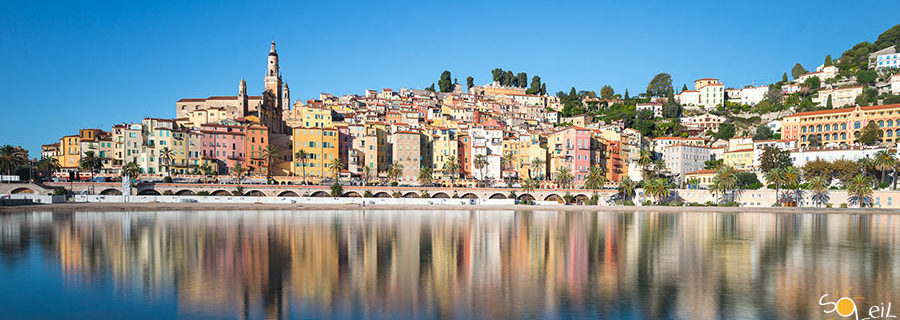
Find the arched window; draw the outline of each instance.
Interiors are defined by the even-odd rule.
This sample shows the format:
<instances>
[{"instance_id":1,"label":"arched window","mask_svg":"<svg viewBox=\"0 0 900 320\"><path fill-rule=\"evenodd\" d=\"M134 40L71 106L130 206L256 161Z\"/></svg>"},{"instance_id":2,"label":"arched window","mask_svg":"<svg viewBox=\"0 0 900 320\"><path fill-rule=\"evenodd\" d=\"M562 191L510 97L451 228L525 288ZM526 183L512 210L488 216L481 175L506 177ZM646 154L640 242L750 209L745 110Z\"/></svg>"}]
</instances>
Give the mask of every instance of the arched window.
<instances>
[{"instance_id":1,"label":"arched window","mask_svg":"<svg viewBox=\"0 0 900 320\"><path fill-rule=\"evenodd\" d=\"M824 135L825 141L830 141L830 135L826 134Z\"/></svg>"},{"instance_id":2,"label":"arched window","mask_svg":"<svg viewBox=\"0 0 900 320\"><path fill-rule=\"evenodd\" d=\"M883 120L880 120L878 123L879 127L884 128L884 124L885 124Z\"/></svg>"},{"instance_id":3,"label":"arched window","mask_svg":"<svg viewBox=\"0 0 900 320\"><path fill-rule=\"evenodd\" d=\"M841 133L841 140L846 140L847 138L846 133Z\"/></svg>"},{"instance_id":4,"label":"arched window","mask_svg":"<svg viewBox=\"0 0 900 320\"><path fill-rule=\"evenodd\" d=\"M816 132L822 132L822 125L817 125L816 128Z\"/></svg>"},{"instance_id":5,"label":"arched window","mask_svg":"<svg viewBox=\"0 0 900 320\"><path fill-rule=\"evenodd\" d=\"M893 125L893 120L888 120L887 123L887 127L892 127Z\"/></svg>"},{"instance_id":6,"label":"arched window","mask_svg":"<svg viewBox=\"0 0 900 320\"><path fill-rule=\"evenodd\" d=\"M857 122L854 122L854 129L860 129L861 127L861 123L859 121L855 121Z\"/></svg>"},{"instance_id":7,"label":"arched window","mask_svg":"<svg viewBox=\"0 0 900 320\"><path fill-rule=\"evenodd\" d=\"M828 124L827 123L824 127L824 131L829 131L831 130L831 126Z\"/></svg>"},{"instance_id":8,"label":"arched window","mask_svg":"<svg viewBox=\"0 0 900 320\"><path fill-rule=\"evenodd\" d=\"M847 130L847 125L848 124L845 123L841 124L841 130Z\"/></svg>"},{"instance_id":9,"label":"arched window","mask_svg":"<svg viewBox=\"0 0 900 320\"><path fill-rule=\"evenodd\" d=\"M893 135L893 131L889 130L886 131L886 136L888 137L892 137Z\"/></svg>"},{"instance_id":10,"label":"arched window","mask_svg":"<svg viewBox=\"0 0 900 320\"><path fill-rule=\"evenodd\" d=\"M802 133L806 133L807 132L807 128L808 127L804 126L800 129L802 129Z\"/></svg>"},{"instance_id":11,"label":"arched window","mask_svg":"<svg viewBox=\"0 0 900 320\"><path fill-rule=\"evenodd\" d=\"M801 136L802 142L806 142L807 140L806 136L804 135L805 136Z\"/></svg>"},{"instance_id":12,"label":"arched window","mask_svg":"<svg viewBox=\"0 0 900 320\"><path fill-rule=\"evenodd\" d=\"M832 136L832 140L836 140L838 139L838 135L837 133L833 133Z\"/></svg>"}]
</instances>

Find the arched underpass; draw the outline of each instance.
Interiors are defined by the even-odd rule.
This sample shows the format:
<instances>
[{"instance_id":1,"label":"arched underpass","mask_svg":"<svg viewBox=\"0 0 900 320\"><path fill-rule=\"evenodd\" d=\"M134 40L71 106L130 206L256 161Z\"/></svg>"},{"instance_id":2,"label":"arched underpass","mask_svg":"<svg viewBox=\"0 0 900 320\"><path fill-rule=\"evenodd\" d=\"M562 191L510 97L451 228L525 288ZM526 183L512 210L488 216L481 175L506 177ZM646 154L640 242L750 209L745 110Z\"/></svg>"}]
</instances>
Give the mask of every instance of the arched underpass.
<instances>
[{"instance_id":1,"label":"arched underpass","mask_svg":"<svg viewBox=\"0 0 900 320\"><path fill-rule=\"evenodd\" d=\"M495 193L488 198L491 199L507 199L506 195L505 195L501 193Z\"/></svg>"},{"instance_id":2,"label":"arched underpass","mask_svg":"<svg viewBox=\"0 0 900 320\"><path fill-rule=\"evenodd\" d=\"M433 195L432 198L449 198L451 197L447 194L443 192L438 192Z\"/></svg>"},{"instance_id":3,"label":"arched underpass","mask_svg":"<svg viewBox=\"0 0 900 320\"><path fill-rule=\"evenodd\" d=\"M101 190L100 195L120 195L122 194L120 190L111 188L109 189Z\"/></svg>"},{"instance_id":4,"label":"arched underpass","mask_svg":"<svg viewBox=\"0 0 900 320\"><path fill-rule=\"evenodd\" d=\"M233 195L229 192L225 190L217 190L213 192L209 195L216 196L229 196Z\"/></svg>"},{"instance_id":5,"label":"arched underpass","mask_svg":"<svg viewBox=\"0 0 900 320\"><path fill-rule=\"evenodd\" d=\"M284 191L280 193L279 192L278 197L300 197L298 196L300 195L293 191Z\"/></svg>"},{"instance_id":6,"label":"arched underpass","mask_svg":"<svg viewBox=\"0 0 900 320\"><path fill-rule=\"evenodd\" d=\"M357 192L353 191L351 191L344 194L344 197L353 197L358 198L362 196Z\"/></svg>"},{"instance_id":7,"label":"arched underpass","mask_svg":"<svg viewBox=\"0 0 900 320\"><path fill-rule=\"evenodd\" d=\"M478 199L478 196L472 193L467 193L463 195L462 198L471 199Z\"/></svg>"},{"instance_id":8,"label":"arched underpass","mask_svg":"<svg viewBox=\"0 0 900 320\"><path fill-rule=\"evenodd\" d=\"M34 194L35 192L35 191L29 188L18 188L11 191L11 194Z\"/></svg>"},{"instance_id":9,"label":"arched underpass","mask_svg":"<svg viewBox=\"0 0 900 320\"><path fill-rule=\"evenodd\" d=\"M331 196L328 192L322 191L316 191L310 196L313 197L331 197Z\"/></svg>"},{"instance_id":10,"label":"arched underpass","mask_svg":"<svg viewBox=\"0 0 900 320\"><path fill-rule=\"evenodd\" d=\"M186 196L195 195L195 193L193 191L185 189L186 190L179 190L179 191L175 193L175 195L182 196Z\"/></svg>"},{"instance_id":11,"label":"arched underpass","mask_svg":"<svg viewBox=\"0 0 900 320\"><path fill-rule=\"evenodd\" d=\"M146 190L142 190L136 195L151 195L156 196L161 195L159 192L154 189L144 189Z\"/></svg>"},{"instance_id":12,"label":"arched underpass","mask_svg":"<svg viewBox=\"0 0 900 320\"><path fill-rule=\"evenodd\" d=\"M417 193L413 192L409 192L405 194L402 196L405 198L419 198L419 195Z\"/></svg>"}]
</instances>

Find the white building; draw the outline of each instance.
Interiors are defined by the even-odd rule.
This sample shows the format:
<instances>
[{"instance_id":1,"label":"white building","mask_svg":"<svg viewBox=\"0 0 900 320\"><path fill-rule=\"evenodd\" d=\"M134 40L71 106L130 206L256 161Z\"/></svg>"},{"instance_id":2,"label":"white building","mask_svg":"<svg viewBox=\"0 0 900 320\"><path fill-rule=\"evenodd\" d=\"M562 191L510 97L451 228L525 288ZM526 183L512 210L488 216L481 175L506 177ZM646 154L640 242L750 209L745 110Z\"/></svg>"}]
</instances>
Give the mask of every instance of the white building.
<instances>
[{"instance_id":1,"label":"white building","mask_svg":"<svg viewBox=\"0 0 900 320\"><path fill-rule=\"evenodd\" d=\"M887 68L900 68L900 53L896 53L878 55L875 60L875 66L876 70L880 71Z\"/></svg>"},{"instance_id":2,"label":"white building","mask_svg":"<svg viewBox=\"0 0 900 320\"><path fill-rule=\"evenodd\" d=\"M692 138L670 137L658 137L651 140L651 147L654 152L659 153L663 153L665 148L679 144L685 144L689 145L702 146L706 145L707 140L702 138Z\"/></svg>"},{"instance_id":3,"label":"white building","mask_svg":"<svg viewBox=\"0 0 900 320\"><path fill-rule=\"evenodd\" d=\"M639 111L648 110L652 113L654 118L661 118L662 116L663 103L639 103L637 104L636 105L636 111Z\"/></svg>"},{"instance_id":4,"label":"white building","mask_svg":"<svg viewBox=\"0 0 900 320\"><path fill-rule=\"evenodd\" d=\"M680 104L684 106L700 106L700 92L695 90L686 90L674 96L674 99Z\"/></svg>"},{"instance_id":5,"label":"white building","mask_svg":"<svg viewBox=\"0 0 900 320\"><path fill-rule=\"evenodd\" d=\"M807 148L795 149L790 152L790 156L795 167L802 167L808 162L820 159L832 162L836 160L847 160L856 161L863 158L874 158L876 153L883 150L889 150L896 153L896 150L891 150L887 147L873 146L830 146L819 148Z\"/></svg>"},{"instance_id":6,"label":"white building","mask_svg":"<svg viewBox=\"0 0 900 320\"><path fill-rule=\"evenodd\" d=\"M502 178L501 165L501 158L503 155L503 130L498 128L489 128L478 127L469 130L469 135L472 140L471 145L471 156L469 159L469 165L472 170L472 176L480 180L498 180ZM487 163L483 169L476 169L474 161L478 155L484 155Z\"/></svg>"},{"instance_id":7,"label":"white building","mask_svg":"<svg viewBox=\"0 0 900 320\"><path fill-rule=\"evenodd\" d=\"M726 119L723 117L707 113L707 114L700 115L689 117L685 117L681 118L681 124L688 130L702 130L704 131L708 129L710 130L717 131L719 124L723 123Z\"/></svg>"},{"instance_id":8,"label":"white building","mask_svg":"<svg viewBox=\"0 0 900 320\"><path fill-rule=\"evenodd\" d=\"M753 106L764 100L769 90L769 86L755 86L757 87L750 86L752 87L747 87L740 90L740 95L741 99L740 103L743 105L749 105Z\"/></svg>"},{"instance_id":9,"label":"white building","mask_svg":"<svg viewBox=\"0 0 900 320\"><path fill-rule=\"evenodd\" d=\"M783 139L779 140L761 140L753 142L753 148L754 152L753 157L753 168L759 168L760 164L760 157L762 153L766 147L773 147L782 150L792 150L797 148L797 141L792 139Z\"/></svg>"},{"instance_id":10,"label":"white building","mask_svg":"<svg viewBox=\"0 0 900 320\"><path fill-rule=\"evenodd\" d=\"M666 168L675 178L676 183L681 184L684 180L685 174L703 169L706 161L713 160L713 151L707 147L680 143L663 148L663 159L665 162Z\"/></svg>"},{"instance_id":11,"label":"white building","mask_svg":"<svg viewBox=\"0 0 900 320\"><path fill-rule=\"evenodd\" d=\"M889 79L890 86L890 90L891 94L898 95L900 95L900 73L897 73L892 75Z\"/></svg>"},{"instance_id":12,"label":"white building","mask_svg":"<svg viewBox=\"0 0 900 320\"><path fill-rule=\"evenodd\" d=\"M812 99L812 101L820 106L827 106L828 97L831 96L833 108L836 108L855 105L857 97L863 92L863 85L857 85L848 87L838 88L820 89L817 96Z\"/></svg>"}]
</instances>

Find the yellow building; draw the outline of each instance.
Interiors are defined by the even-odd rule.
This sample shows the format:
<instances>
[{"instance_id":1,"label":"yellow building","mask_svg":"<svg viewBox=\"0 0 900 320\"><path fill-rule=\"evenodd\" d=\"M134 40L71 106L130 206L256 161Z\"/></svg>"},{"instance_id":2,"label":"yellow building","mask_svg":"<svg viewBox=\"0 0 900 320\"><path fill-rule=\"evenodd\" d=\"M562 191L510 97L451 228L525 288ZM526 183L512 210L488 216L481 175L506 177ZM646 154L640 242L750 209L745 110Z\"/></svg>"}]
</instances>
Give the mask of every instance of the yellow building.
<instances>
[{"instance_id":1,"label":"yellow building","mask_svg":"<svg viewBox=\"0 0 900 320\"><path fill-rule=\"evenodd\" d=\"M328 128L332 127L332 113L331 109L323 107L307 105L295 105L293 109L289 111L289 115L286 119L286 124L291 127L318 128Z\"/></svg>"},{"instance_id":2,"label":"yellow building","mask_svg":"<svg viewBox=\"0 0 900 320\"><path fill-rule=\"evenodd\" d=\"M884 131L880 141L888 143L895 143L900 132L900 104L892 104L890 105L868 106L859 106L847 108L804 112L799 113L785 117L782 121L782 138L787 139L796 139L801 147L807 147L811 141L817 140L822 144L854 144L862 129L870 122L875 123Z\"/></svg>"},{"instance_id":3,"label":"yellow building","mask_svg":"<svg viewBox=\"0 0 900 320\"><path fill-rule=\"evenodd\" d=\"M433 173L434 180L449 179L449 175L444 171L446 163L451 157L459 159L458 150L458 141L455 132L445 127L428 127L423 130L426 146L426 154L422 156L427 158L425 162L431 165Z\"/></svg>"},{"instance_id":4,"label":"yellow building","mask_svg":"<svg viewBox=\"0 0 900 320\"><path fill-rule=\"evenodd\" d=\"M321 178L332 177L331 162L338 157L338 130L334 128L293 128L294 175L303 175L305 170L306 177L314 177ZM307 155L305 159L298 158L297 155L302 149Z\"/></svg>"},{"instance_id":5,"label":"yellow building","mask_svg":"<svg viewBox=\"0 0 900 320\"><path fill-rule=\"evenodd\" d=\"M726 151L724 154L724 164L738 170L750 170L753 168L754 152L755 151L751 148L747 149L741 149L730 151Z\"/></svg>"},{"instance_id":6,"label":"yellow building","mask_svg":"<svg viewBox=\"0 0 900 320\"><path fill-rule=\"evenodd\" d=\"M60 148L58 154L58 160L61 167L65 169L77 169L79 166L81 151L81 139L80 135L71 135L69 136L65 136L60 139Z\"/></svg>"},{"instance_id":7,"label":"yellow building","mask_svg":"<svg viewBox=\"0 0 900 320\"><path fill-rule=\"evenodd\" d=\"M690 182L695 178L700 188L708 188L711 183L712 183L715 176L715 170L708 169L704 169L685 174L685 181Z\"/></svg>"}]
</instances>

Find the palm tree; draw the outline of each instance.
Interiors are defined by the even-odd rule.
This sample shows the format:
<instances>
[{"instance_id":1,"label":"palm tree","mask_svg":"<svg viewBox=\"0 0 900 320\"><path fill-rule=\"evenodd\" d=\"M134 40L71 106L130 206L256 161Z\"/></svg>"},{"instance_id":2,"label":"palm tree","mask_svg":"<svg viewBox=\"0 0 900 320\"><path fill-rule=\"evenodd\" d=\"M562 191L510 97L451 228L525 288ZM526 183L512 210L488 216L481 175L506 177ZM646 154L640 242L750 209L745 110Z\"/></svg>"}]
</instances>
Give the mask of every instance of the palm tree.
<instances>
[{"instance_id":1,"label":"palm tree","mask_svg":"<svg viewBox=\"0 0 900 320\"><path fill-rule=\"evenodd\" d=\"M502 171L512 171L514 168L513 163L514 165L514 156L512 152L506 152L501 159L501 177L503 177L505 181L507 177L511 179L511 177L505 176L502 173Z\"/></svg>"},{"instance_id":2,"label":"palm tree","mask_svg":"<svg viewBox=\"0 0 900 320\"><path fill-rule=\"evenodd\" d=\"M794 191L794 197L796 204L794 204L798 207L802 205L802 195L800 190L801 174L797 168L793 166L788 167L784 168L782 174L783 174L784 184L785 189L789 189Z\"/></svg>"},{"instance_id":3,"label":"palm tree","mask_svg":"<svg viewBox=\"0 0 900 320\"><path fill-rule=\"evenodd\" d=\"M429 185L432 181L433 180L432 169L428 167L421 167L418 176L418 181L424 185Z\"/></svg>"},{"instance_id":4,"label":"palm tree","mask_svg":"<svg viewBox=\"0 0 900 320\"><path fill-rule=\"evenodd\" d=\"M171 162L175 155L173 151L167 147L163 147L160 151L159 156L160 160L162 160L163 164L166 169L166 175L170 177L171 177Z\"/></svg>"},{"instance_id":5,"label":"palm tree","mask_svg":"<svg viewBox=\"0 0 900 320\"><path fill-rule=\"evenodd\" d=\"M874 170L875 166L874 160L867 156L858 160L857 161L858 167L860 168L864 175L868 175L870 171Z\"/></svg>"},{"instance_id":6,"label":"palm tree","mask_svg":"<svg viewBox=\"0 0 900 320\"><path fill-rule=\"evenodd\" d=\"M573 180L573 177L569 168L564 166L558 168L556 175L556 181L559 187L564 189L570 187Z\"/></svg>"},{"instance_id":7,"label":"palm tree","mask_svg":"<svg viewBox=\"0 0 900 320\"><path fill-rule=\"evenodd\" d=\"M335 183L339 182L340 173L343 167L343 164L340 158L335 158L330 162L330 166L333 172L334 176Z\"/></svg>"},{"instance_id":8,"label":"palm tree","mask_svg":"<svg viewBox=\"0 0 900 320\"><path fill-rule=\"evenodd\" d=\"M723 165L718 168L711 184L710 188L716 192L716 202L723 202L724 198L721 200L717 199L719 194L725 195L725 194L730 192L731 194L730 200L734 202L735 194L737 190L737 175L735 170L728 166Z\"/></svg>"},{"instance_id":9,"label":"palm tree","mask_svg":"<svg viewBox=\"0 0 900 320\"><path fill-rule=\"evenodd\" d=\"M401 176L404 169L404 165L396 163L393 163L388 165L387 170L387 174L389 179L392 180L397 180Z\"/></svg>"},{"instance_id":10,"label":"palm tree","mask_svg":"<svg viewBox=\"0 0 900 320\"><path fill-rule=\"evenodd\" d=\"M646 193L651 197L656 199L657 204L661 203L669 197L670 192L668 188L668 182L663 178L655 178L650 180L645 189Z\"/></svg>"},{"instance_id":11,"label":"palm tree","mask_svg":"<svg viewBox=\"0 0 900 320\"><path fill-rule=\"evenodd\" d=\"M850 180L847 186L847 192L850 197L849 201L851 205L856 204L859 208L871 206L872 202L873 186L873 181L868 177L862 174L858 174L857 176Z\"/></svg>"},{"instance_id":12,"label":"palm tree","mask_svg":"<svg viewBox=\"0 0 900 320\"><path fill-rule=\"evenodd\" d=\"M536 174L536 179L542 179L543 175L541 174L545 161L539 158L540 157L536 157L534 158L533 158L530 165L531 169L535 170ZM529 169L529 173L531 172Z\"/></svg>"},{"instance_id":13,"label":"palm tree","mask_svg":"<svg viewBox=\"0 0 900 320\"><path fill-rule=\"evenodd\" d=\"M773 185L775 188L776 204L781 204L781 199L779 191L781 186L785 185L784 172L784 168L775 167L765 174L765 179L767 182L767 184Z\"/></svg>"},{"instance_id":14,"label":"palm tree","mask_svg":"<svg viewBox=\"0 0 900 320\"><path fill-rule=\"evenodd\" d=\"M199 168L200 172L205 176L210 176L214 174L214 171L212 167L207 163L204 163L199 166Z\"/></svg>"},{"instance_id":15,"label":"palm tree","mask_svg":"<svg viewBox=\"0 0 900 320\"><path fill-rule=\"evenodd\" d=\"M662 159L657 159L653 161L653 166L655 173L656 177L661 177L666 170L666 165L664 160Z\"/></svg>"},{"instance_id":16,"label":"palm tree","mask_svg":"<svg viewBox=\"0 0 900 320\"><path fill-rule=\"evenodd\" d=\"M266 173L267 181L271 179L272 166L274 162L273 160L277 155L280 151L278 147L269 143L262 151L262 157L266 159L267 163L266 168Z\"/></svg>"},{"instance_id":17,"label":"palm tree","mask_svg":"<svg viewBox=\"0 0 900 320\"><path fill-rule=\"evenodd\" d=\"M638 164L642 167L642 178L643 180L647 180L648 176L648 171L647 173L648 168L653 162L652 156L649 151L643 149L640 153L638 160Z\"/></svg>"},{"instance_id":18,"label":"palm tree","mask_svg":"<svg viewBox=\"0 0 900 320\"><path fill-rule=\"evenodd\" d=\"M594 190L603 188L603 186L606 180L602 167L598 166L593 166L589 168L589 172L585 180L585 188Z\"/></svg>"},{"instance_id":19,"label":"palm tree","mask_svg":"<svg viewBox=\"0 0 900 320\"><path fill-rule=\"evenodd\" d=\"M130 179L137 179L141 172L141 167L136 163L136 159L131 162L129 162L124 165L122 171L122 175ZM209 168L208 164L203 164L208 168Z\"/></svg>"},{"instance_id":20,"label":"palm tree","mask_svg":"<svg viewBox=\"0 0 900 320\"><path fill-rule=\"evenodd\" d=\"M873 165L881 171L881 176L880 183L885 183L886 173L888 169L894 167L898 159L890 152L886 150L881 150L876 153L873 160Z\"/></svg>"},{"instance_id":21,"label":"palm tree","mask_svg":"<svg viewBox=\"0 0 900 320\"><path fill-rule=\"evenodd\" d=\"M238 189L239 193L242 193L242 186L241 184L244 173L248 170L247 168L243 166L241 162L237 162L233 168L232 169L233 174L236 175L237 179Z\"/></svg>"},{"instance_id":22,"label":"palm tree","mask_svg":"<svg viewBox=\"0 0 900 320\"><path fill-rule=\"evenodd\" d=\"M102 159L95 155L94 151L86 151L79 161L79 166L81 169L88 170L91 174L91 192L93 195L94 184L94 173L102 168Z\"/></svg>"},{"instance_id":23,"label":"palm tree","mask_svg":"<svg viewBox=\"0 0 900 320\"><path fill-rule=\"evenodd\" d=\"M811 190L812 194L811 198L814 204L818 207L827 203L830 199L828 191L828 184L826 181L826 179L820 176L816 176L809 180L809 189Z\"/></svg>"},{"instance_id":24,"label":"palm tree","mask_svg":"<svg viewBox=\"0 0 900 320\"><path fill-rule=\"evenodd\" d=\"M307 184L306 173L306 166L309 154L309 153L304 150L300 149L302 150L297 151L294 155L296 159L299 159L301 165L302 171L302 178L303 184Z\"/></svg>"},{"instance_id":25,"label":"palm tree","mask_svg":"<svg viewBox=\"0 0 900 320\"><path fill-rule=\"evenodd\" d=\"M479 155L475 155L475 157L473 160L473 167L481 172L481 180L483 181L487 180L485 175L484 170L487 164L486 156L483 154L477 154Z\"/></svg>"},{"instance_id":26,"label":"palm tree","mask_svg":"<svg viewBox=\"0 0 900 320\"><path fill-rule=\"evenodd\" d=\"M455 179L458 176L460 167L459 159L455 155L450 155L444 163L443 168L449 177L451 182L451 187L455 186L454 185Z\"/></svg>"},{"instance_id":27,"label":"palm tree","mask_svg":"<svg viewBox=\"0 0 900 320\"><path fill-rule=\"evenodd\" d=\"M634 196L635 192L636 185L630 178L626 177L619 182L618 192L621 196L623 201L629 200Z\"/></svg>"},{"instance_id":28,"label":"palm tree","mask_svg":"<svg viewBox=\"0 0 900 320\"><path fill-rule=\"evenodd\" d=\"M52 177L53 173L59 170L61 166L57 158L55 157L43 157L37 162L37 167L38 171L42 173L48 180Z\"/></svg>"},{"instance_id":29,"label":"palm tree","mask_svg":"<svg viewBox=\"0 0 900 320\"><path fill-rule=\"evenodd\" d=\"M20 166L24 165L28 161L25 150L20 147L15 147L11 145L5 145L0 148L0 171L5 171L7 175L12 175L15 169Z\"/></svg>"},{"instance_id":30,"label":"palm tree","mask_svg":"<svg viewBox=\"0 0 900 320\"><path fill-rule=\"evenodd\" d=\"M538 183L534 179L528 178L530 179L527 179L523 182L522 187L523 192L530 193L534 191L534 190L538 188Z\"/></svg>"},{"instance_id":31,"label":"palm tree","mask_svg":"<svg viewBox=\"0 0 900 320\"><path fill-rule=\"evenodd\" d=\"M699 186L700 180L697 178L689 178L691 179L687 179L686 184L695 188L699 188Z\"/></svg>"}]
</instances>

